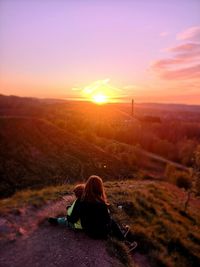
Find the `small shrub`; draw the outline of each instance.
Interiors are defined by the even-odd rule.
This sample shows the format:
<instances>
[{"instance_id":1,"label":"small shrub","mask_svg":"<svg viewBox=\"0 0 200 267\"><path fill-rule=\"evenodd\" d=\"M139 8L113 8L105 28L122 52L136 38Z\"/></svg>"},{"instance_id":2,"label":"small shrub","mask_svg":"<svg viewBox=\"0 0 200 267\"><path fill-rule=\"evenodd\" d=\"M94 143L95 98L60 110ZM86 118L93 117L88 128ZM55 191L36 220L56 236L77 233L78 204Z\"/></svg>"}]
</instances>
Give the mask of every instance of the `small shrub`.
<instances>
[{"instance_id":1,"label":"small shrub","mask_svg":"<svg viewBox=\"0 0 200 267\"><path fill-rule=\"evenodd\" d=\"M177 170L176 167L171 164L166 165L165 174L166 177L169 181L170 182L176 185L180 188L184 188L186 190L190 189L192 186L192 184L191 173L186 172Z\"/></svg>"},{"instance_id":2,"label":"small shrub","mask_svg":"<svg viewBox=\"0 0 200 267\"><path fill-rule=\"evenodd\" d=\"M186 190L190 189L192 186L192 182L190 178L191 177L186 176L188 175L182 174L176 178L176 185L180 188L184 188Z\"/></svg>"}]
</instances>

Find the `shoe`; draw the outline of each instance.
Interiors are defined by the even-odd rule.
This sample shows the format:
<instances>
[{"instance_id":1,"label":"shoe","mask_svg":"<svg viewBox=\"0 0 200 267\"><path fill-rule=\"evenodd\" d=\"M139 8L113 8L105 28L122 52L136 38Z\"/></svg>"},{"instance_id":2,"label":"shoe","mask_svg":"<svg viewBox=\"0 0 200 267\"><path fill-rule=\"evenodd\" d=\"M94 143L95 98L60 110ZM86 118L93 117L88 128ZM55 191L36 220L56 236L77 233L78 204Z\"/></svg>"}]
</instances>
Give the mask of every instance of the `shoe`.
<instances>
[{"instance_id":1,"label":"shoe","mask_svg":"<svg viewBox=\"0 0 200 267\"><path fill-rule=\"evenodd\" d=\"M129 253L134 250L137 246L137 242L133 241L135 242L132 242L129 246L129 250L128 251Z\"/></svg>"},{"instance_id":2,"label":"shoe","mask_svg":"<svg viewBox=\"0 0 200 267\"><path fill-rule=\"evenodd\" d=\"M125 239L130 230L130 226L128 225L122 225L123 229L122 228L122 232L124 236Z\"/></svg>"},{"instance_id":3,"label":"shoe","mask_svg":"<svg viewBox=\"0 0 200 267\"><path fill-rule=\"evenodd\" d=\"M126 225L124 229L125 229L124 237L126 238L126 237L130 230L130 226L128 225Z\"/></svg>"},{"instance_id":4,"label":"shoe","mask_svg":"<svg viewBox=\"0 0 200 267\"><path fill-rule=\"evenodd\" d=\"M49 223L53 225L58 225L58 223L57 218L49 217L48 220Z\"/></svg>"}]
</instances>

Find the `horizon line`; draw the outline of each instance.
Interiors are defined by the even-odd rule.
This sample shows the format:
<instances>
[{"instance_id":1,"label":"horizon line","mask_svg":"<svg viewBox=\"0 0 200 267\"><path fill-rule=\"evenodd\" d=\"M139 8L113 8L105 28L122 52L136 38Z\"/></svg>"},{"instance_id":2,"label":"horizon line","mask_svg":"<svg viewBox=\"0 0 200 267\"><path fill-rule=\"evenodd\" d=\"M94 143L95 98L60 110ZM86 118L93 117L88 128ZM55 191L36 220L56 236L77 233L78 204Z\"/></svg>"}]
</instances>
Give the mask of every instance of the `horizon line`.
<instances>
[{"instance_id":1,"label":"horizon line","mask_svg":"<svg viewBox=\"0 0 200 267\"><path fill-rule=\"evenodd\" d=\"M108 102L103 104L103 105L112 104L126 104L131 103L132 99L134 99L134 103L137 104L151 104L172 105L176 105L195 106L200 106L200 102L199 104L190 104L182 102L172 102L166 101L164 102L160 101L156 102L142 101L135 101L135 99L134 97L127 99L127 97L117 97L111 99L126 99L126 101L108 101ZM89 99L86 99L82 97L46 97L34 96L30 96L12 95L7 95L0 93L0 96L11 97L28 98L32 99L47 100L51 100L66 101L83 102L87 102L96 104Z\"/></svg>"}]
</instances>

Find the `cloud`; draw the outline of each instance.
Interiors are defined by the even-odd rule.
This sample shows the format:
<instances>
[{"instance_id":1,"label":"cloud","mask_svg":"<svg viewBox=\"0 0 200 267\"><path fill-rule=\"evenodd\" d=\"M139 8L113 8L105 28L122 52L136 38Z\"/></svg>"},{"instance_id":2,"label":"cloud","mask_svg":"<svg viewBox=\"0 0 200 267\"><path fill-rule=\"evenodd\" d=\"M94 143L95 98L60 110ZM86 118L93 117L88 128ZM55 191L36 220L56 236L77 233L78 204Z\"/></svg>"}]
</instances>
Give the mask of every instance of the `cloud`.
<instances>
[{"instance_id":1,"label":"cloud","mask_svg":"<svg viewBox=\"0 0 200 267\"><path fill-rule=\"evenodd\" d=\"M98 80L83 88L82 89L83 93L90 94L98 92L103 90L107 90L108 92L121 91L121 89L110 84L110 79L105 79L101 80Z\"/></svg>"},{"instance_id":2,"label":"cloud","mask_svg":"<svg viewBox=\"0 0 200 267\"><path fill-rule=\"evenodd\" d=\"M174 52L182 53L194 51L196 52L200 52L200 43L195 43L189 42L191 43L187 43L180 45L170 48L167 49L167 51Z\"/></svg>"},{"instance_id":3,"label":"cloud","mask_svg":"<svg viewBox=\"0 0 200 267\"><path fill-rule=\"evenodd\" d=\"M170 58L168 59L163 59L156 61L152 64L152 68L155 70L162 70L162 69L173 65L183 63L181 62L185 61L179 58Z\"/></svg>"},{"instance_id":4,"label":"cloud","mask_svg":"<svg viewBox=\"0 0 200 267\"><path fill-rule=\"evenodd\" d=\"M161 77L165 79L173 80L176 79L186 80L191 79L198 79L200 76L200 65L195 65L187 68L183 68L175 70L165 70L165 71L161 73Z\"/></svg>"},{"instance_id":5,"label":"cloud","mask_svg":"<svg viewBox=\"0 0 200 267\"><path fill-rule=\"evenodd\" d=\"M175 66L179 64L187 64L194 63L200 60L200 44L196 43L188 43L184 44L169 48L166 50L173 53L171 58L162 59L155 61L152 65L153 69L157 70L161 68L171 67Z\"/></svg>"},{"instance_id":6,"label":"cloud","mask_svg":"<svg viewBox=\"0 0 200 267\"><path fill-rule=\"evenodd\" d=\"M110 84L110 79L101 79L103 80L98 80L93 82L87 86L83 87L76 87L76 86L70 89L75 93L77 93L77 96L80 98L89 100L99 94L104 95L108 98L111 99L115 99L122 96L121 95L123 90Z\"/></svg>"},{"instance_id":7,"label":"cloud","mask_svg":"<svg viewBox=\"0 0 200 267\"><path fill-rule=\"evenodd\" d=\"M178 34L177 34L176 38L177 36L177 40L185 40L200 41L200 26L197 26L189 28Z\"/></svg>"},{"instance_id":8,"label":"cloud","mask_svg":"<svg viewBox=\"0 0 200 267\"><path fill-rule=\"evenodd\" d=\"M165 49L166 52L171 53L170 57L163 58L156 61L150 67L163 79L170 79L168 80L177 79L187 80L196 79L200 79L200 42L188 41L190 39L196 39L200 37L200 27L192 27L177 35L179 39L183 40L187 40L187 42Z\"/></svg>"}]
</instances>

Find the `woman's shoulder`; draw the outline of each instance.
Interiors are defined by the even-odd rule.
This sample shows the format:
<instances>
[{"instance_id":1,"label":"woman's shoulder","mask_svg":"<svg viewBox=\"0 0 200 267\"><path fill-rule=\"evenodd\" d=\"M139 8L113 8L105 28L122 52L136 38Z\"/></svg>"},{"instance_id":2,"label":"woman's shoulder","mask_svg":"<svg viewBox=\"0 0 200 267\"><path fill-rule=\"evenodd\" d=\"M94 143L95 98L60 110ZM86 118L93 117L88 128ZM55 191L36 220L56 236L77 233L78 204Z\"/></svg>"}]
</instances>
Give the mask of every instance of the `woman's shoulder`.
<instances>
[{"instance_id":1,"label":"woman's shoulder","mask_svg":"<svg viewBox=\"0 0 200 267\"><path fill-rule=\"evenodd\" d=\"M97 201L93 202L82 200L81 203L82 206L86 207L101 208L108 208L107 204L106 203Z\"/></svg>"}]
</instances>

